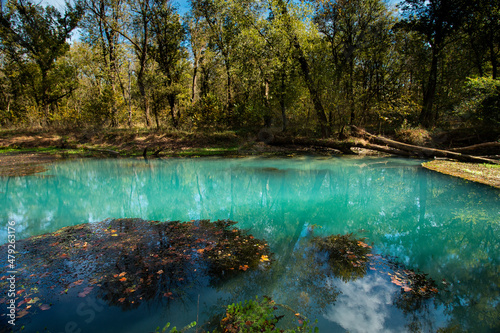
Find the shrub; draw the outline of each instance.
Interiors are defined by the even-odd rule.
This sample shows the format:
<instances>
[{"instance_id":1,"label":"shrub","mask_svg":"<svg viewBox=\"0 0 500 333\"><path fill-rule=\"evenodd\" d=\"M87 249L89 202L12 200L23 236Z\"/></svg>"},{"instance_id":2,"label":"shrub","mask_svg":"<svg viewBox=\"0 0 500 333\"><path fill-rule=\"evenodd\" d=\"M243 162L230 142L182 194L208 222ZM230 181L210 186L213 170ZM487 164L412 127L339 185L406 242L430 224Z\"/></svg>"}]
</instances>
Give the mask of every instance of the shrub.
<instances>
[{"instance_id":1,"label":"shrub","mask_svg":"<svg viewBox=\"0 0 500 333\"><path fill-rule=\"evenodd\" d=\"M483 78L469 78L466 85L467 98L458 106L456 110L464 119L472 122L478 125L482 125L486 127L492 127L500 125L500 80L482 77Z\"/></svg>"}]
</instances>

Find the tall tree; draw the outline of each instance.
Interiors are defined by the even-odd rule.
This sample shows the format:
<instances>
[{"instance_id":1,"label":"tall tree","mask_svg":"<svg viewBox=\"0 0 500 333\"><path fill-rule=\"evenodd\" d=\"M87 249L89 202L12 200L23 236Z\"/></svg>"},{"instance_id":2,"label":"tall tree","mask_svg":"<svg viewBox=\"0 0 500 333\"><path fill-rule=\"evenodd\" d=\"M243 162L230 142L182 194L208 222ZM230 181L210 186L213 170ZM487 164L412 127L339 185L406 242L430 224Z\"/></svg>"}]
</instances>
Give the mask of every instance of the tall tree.
<instances>
[{"instance_id":1,"label":"tall tree","mask_svg":"<svg viewBox=\"0 0 500 333\"><path fill-rule=\"evenodd\" d=\"M11 0L0 13L0 50L24 71L31 71L32 75L36 75L39 80L32 76L33 82L33 93L36 103L43 113L45 123L50 123L50 106L71 92L75 88L70 86L63 91L56 89L58 82L52 75L56 65L56 60L65 54L70 49L67 41L76 27L83 13L82 9L79 5L73 6L66 2L66 11L62 13L51 6L44 7L27 0ZM35 73L30 69L35 66Z\"/></svg>"},{"instance_id":2,"label":"tall tree","mask_svg":"<svg viewBox=\"0 0 500 333\"><path fill-rule=\"evenodd\" d=\"M210 35L210 40L213 47L221 56L224 66L226 78L226 89L225 93L226 97L226 114L228 122L232 124L234 120L233 117L234 106L233 81L233 62L234 52L237 47L237 37L241 31L240 27L237 22L237 18L234 14L234 9L235 5L242 5L245 1L236 2L220 0L192 0L193 13L195 17L202 17L207 24Z\"/></svg>"},{"instance_id":3,"label":"tall tree","mask_svg":"<svg viewBox=\"0 0 500 333\"><path fill-rule=\"evenodd\" d=\"M165 76L166 96L170 109L171 120L175 128L179 123L180 113L177 109L177 96L180 91L178 86L180 82L182 73L181 61L185 56L185 51L182 45L185 38L185 30L181 23L180 18L175 9L169 1L161 0L153 0L151 14L151 19L152 39L153 43L152 50L152 55L158 65L160 70ZM157 126L159 126L158 119L156 115Z\"/></svg>"},{"instance_id":4,"label":"tall tree","mask_svg":"<svg viewBox=\"0 0 500 333\"><path fill-rule=\"evenodd\" d=\"M436 124L438 117L438 112L434 105L438 81L439 61L442 56L442 52L446 45L455 35L463 22L464 18L467 14L466 0L404 0L401 5L403 16L402 25L406 30L418 32L423 36L430 49L430 66L428 72L428 77L424 86L422 106L419 118L420 124L425 127L429 127Z\"/></svg>"},{"instance_id":5,"label":"tall tree","mask_svg":"<svg viewBox=\"0 0 500 333\"><path fill-rule=\"evenodd\" d=\"M117 114L118 112L117 91L119 86L123 96L125 96L125 88L123 83L120 79L119 69L121 60L120 57L120 50L122 46L119 32L123 29L125 10L125 2L122 0L86 0L85 3L87 13L82 25L84 32L83 39L91 46L98 49L102 59L97 63L102 67L102 73L106 80L111 90L110 99L111 108L109 115L111 126L118 126Z\"/></svg>"},{"instance_id":6,"label":"tall tree","mask_svg":"<svg viewBox=\"0 0 500 333\"><path fill-rule=\"evenodd\" d=\"M315 21L320 31L329 45L331 62L332 62L334 86L342 93L343 104L348 110L349 123L354 124L358 121L356 109L356 73L360 64L365 72L369 69L370 73L362 73L363 79L364 91L369 91L368 76L372 75L380 78L380 72L374 69L381 66L381 57L388 47L389 25L389 12L381 0L333 0L329 1L315 1L316 6Z\"/></svg>"},{"instance_id":7,"label":"tall tree","mask_svg":"<svg viewBox=\"0 0 500 333\"><path fill-rule=\"evenodd\" d=\"M312 75L310 62L306 55L306 54L299 38L299 34L296 28L298 24L297 19L293 17L289 10L290 3L286 2L283 0L277 0L276 5L276 12L273 13L273 16L279 18L283 23L286 33L285 37L290 41L293 49L293 57L298 64L311 98L318 121L320 130L322 136L328 136L329 134L328 121L323 103L321 99L321 92Z\"/></svg>"},{"instance_id":8,"label":"tall tree","mask_svg":"<svg viewBox=\"0 0 500 333\"><path fill-rule=\"evenodd\" d=\"M465 29L464 29L468 36L471 48L475 56L475 64L478 70L480 76L486 75L486 60L490 63L492 79L497 79L499 75L498 71L500 51L500 5L498 1L490 0L475 0L467 3L469 10L469 15L466 16Z\"/></svg>"}]
</instances>

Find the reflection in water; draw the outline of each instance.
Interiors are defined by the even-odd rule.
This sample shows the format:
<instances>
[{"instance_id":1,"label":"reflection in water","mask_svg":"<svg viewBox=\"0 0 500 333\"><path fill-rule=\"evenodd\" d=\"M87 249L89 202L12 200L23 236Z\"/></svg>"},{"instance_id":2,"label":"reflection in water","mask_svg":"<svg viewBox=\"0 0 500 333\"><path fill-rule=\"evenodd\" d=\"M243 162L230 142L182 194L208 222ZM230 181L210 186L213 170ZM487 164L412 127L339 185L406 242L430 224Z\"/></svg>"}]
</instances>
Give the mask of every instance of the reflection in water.
<instances>
[{"instance_id":1,"label":"reflection in water","mask_svg":"<svg viewBox=\"0 0 500 333\"><path fill-rule=\"evenodd\" d=\"M371 275L348 283L331 279L331 283L337 287L341 294L337 299L336 303L328 307L324 315L327 320L337 323L345 329L351 332L401 332L405 330L400 327L391 327L390 322L396 322L401 321L401 317L397 320L391 316L390 308L392 304L393 293L398 289L386 283L388 282L381 275Z\"/></svg>"},{"instance_id":2,"label":"reflection in water","mask_svg":"<svg viewBox=\"0 0 500 333\"><path fill-rule=\"evenodd\" d=\"M254 276L253 272L226 282L212 298L233 301L257 294L268 294L278 301L288 299L317 308L310 312L323 319L323 310L337 295L335 287L321 306L317 306L322 300L314 285L301 277L301 271L308 268L307 258L299 258L297 248L302 239L316 235L356 233L374 243L377 252L393 257L410 268L426 272L439 283L445 278L449 292L439 294L436 303L446 311L448 322L443 323L431 316L424 317L436 322L437 327L457 325L465 330L481 332L494 331L500 328L498 312L499 288L499 222L500 192L495 189L423 170L418 161L394 159L173 159L144 162L139 160L83 160L56 164L44 174L55 177L0 178L0 223L5 226L8 221L15 220L18 238L55 231L61 227L111 218L137 217L150 220L232 219L239 222L239 227L248 228L257 237L266 239L276 255L275 270L260 277L258 285L246 281ZM403 327L415 322L394 306L388 306L392 324ZM320 318L319 327L325 332L343 331L342 327ZM7 239L7 230L4 226L0 231L2 242ZM331 280L325 277L315 282L324 285ZM318 225L314 230L307 230L310 225ZM293 287L294 293L288 292Z\"/></svg>"}]
</instances>

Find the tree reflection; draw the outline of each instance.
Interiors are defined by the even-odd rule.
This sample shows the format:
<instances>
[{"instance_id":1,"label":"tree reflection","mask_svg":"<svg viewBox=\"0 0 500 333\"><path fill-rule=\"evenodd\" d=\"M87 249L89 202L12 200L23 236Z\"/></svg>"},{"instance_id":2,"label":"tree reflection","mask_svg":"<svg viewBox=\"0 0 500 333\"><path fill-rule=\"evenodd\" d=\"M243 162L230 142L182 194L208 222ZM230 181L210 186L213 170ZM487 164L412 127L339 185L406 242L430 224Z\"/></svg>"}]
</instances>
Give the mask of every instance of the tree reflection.
<instances>
[{"instance_id":1,"label":"tree reflection","mask_svg":"<svg viewBox=\"0 0 500 333\"><path fill-rule=\"evenodd\" d=\"M148 164L137 160L87 160L56 164L47 174L55 175L49 178L29 177L2 179L0 221L5 224L9 219L18 222L18 237L51 232L70 224L98 221L108 217L140 217L153 220L229 219L239 221L240 228L248 228L256 237L269 239L271 250L275 253L273 269L264 275L256 271L216 284L232 288L237 299L267 294L278 301L290 301L315 307L324 301L317 291L334 273L321 273L316 280L306 273L312 269L310 258L298 252L306 238L356 232L374 243L377 253L397 258L398 262L417 271L427 272L442 289L444 279L449 292L437 294L436 307L445 307L450 319L450 327L457 325L471 331L485 331L498 329L499 276L498 213L500 198L498 190L422 170L415 161L395 159L333 159L321 160L304 158L287 160L271 159L222 159L150 160ZM415 301L402 297L396 304L402 309L414 312ZM263 283L254 284L245 282L247 274ZM373 274L368 264L364 279ZM338 291L331 291L327 299L332 300ZM0 234L6 240L6 228L2 228ZM429 302L423 301L419 311L423 310ZM307 229L313 225L319 225L312 232ZM288 288L295 288L293 293L287 293Z\"/></svg>"},{"instance_id":2,"label":"tree reflection","mask_svg":"<svg viewBox=\"0 0 500 333\"><path fill-rule=\"evenodd\" d=\"M117 306L124 310L136 309L142 302L162 302L185 297L190 289L205 287L209 284L218 284L230 277L236 276L245 271L267 266L271 255L266 243L233 227L234 222L228 221L209 222L205 220L182 223L176 222L165 223L151 222L138 219L119 219L64 228L54 233L30 238L16 243L20 252L17 258L22 265L15 282L27 288L18 291L18 319L39 309L46 310L61 297L69 293L83 298L89 296L102 298L109 305ZM4 287L7 283L8 269L3 267L0 286ZM2 247L6 252L7 244Z\"/></svg>"}]
</instances>

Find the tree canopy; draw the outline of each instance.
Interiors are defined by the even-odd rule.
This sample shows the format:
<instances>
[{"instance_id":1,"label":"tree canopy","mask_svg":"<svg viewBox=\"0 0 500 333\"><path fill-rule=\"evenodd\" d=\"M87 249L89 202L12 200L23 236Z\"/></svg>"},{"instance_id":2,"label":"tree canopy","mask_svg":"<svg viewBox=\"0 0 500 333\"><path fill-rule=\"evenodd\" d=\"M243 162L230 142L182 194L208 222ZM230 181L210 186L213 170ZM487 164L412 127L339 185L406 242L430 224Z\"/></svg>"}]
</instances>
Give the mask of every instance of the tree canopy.
<instances>
[{"instance_id":1,"label":"tree canopy","mask_svg":"<svg viewBox=\"0 0 500 333\"><path fill-rule=\"evenodd\" d=\"M500 8L496 1L405 0L394 6L383 0L335 0L295 2L280 0L190 0L188 11L182 15L172 0L78 0L60 10L28 0L11 0L2 5L0 15L0 124L7 126L126 126L188 129L207 128L226 129L271 127L294 133L325 136L342 133L348 125L368 126L393 130L407 126L446 127L457 123L475 126L489 126L483 118L498 119L498 95L487 89L488 97L471 93L471 80L484 79L493 87L498 79L498 58L500 51L499 25ZM489 102L480 105L471 101L487 98ZM80 37L69 40L76 28Z\"/></svg>"}]
</instances>

